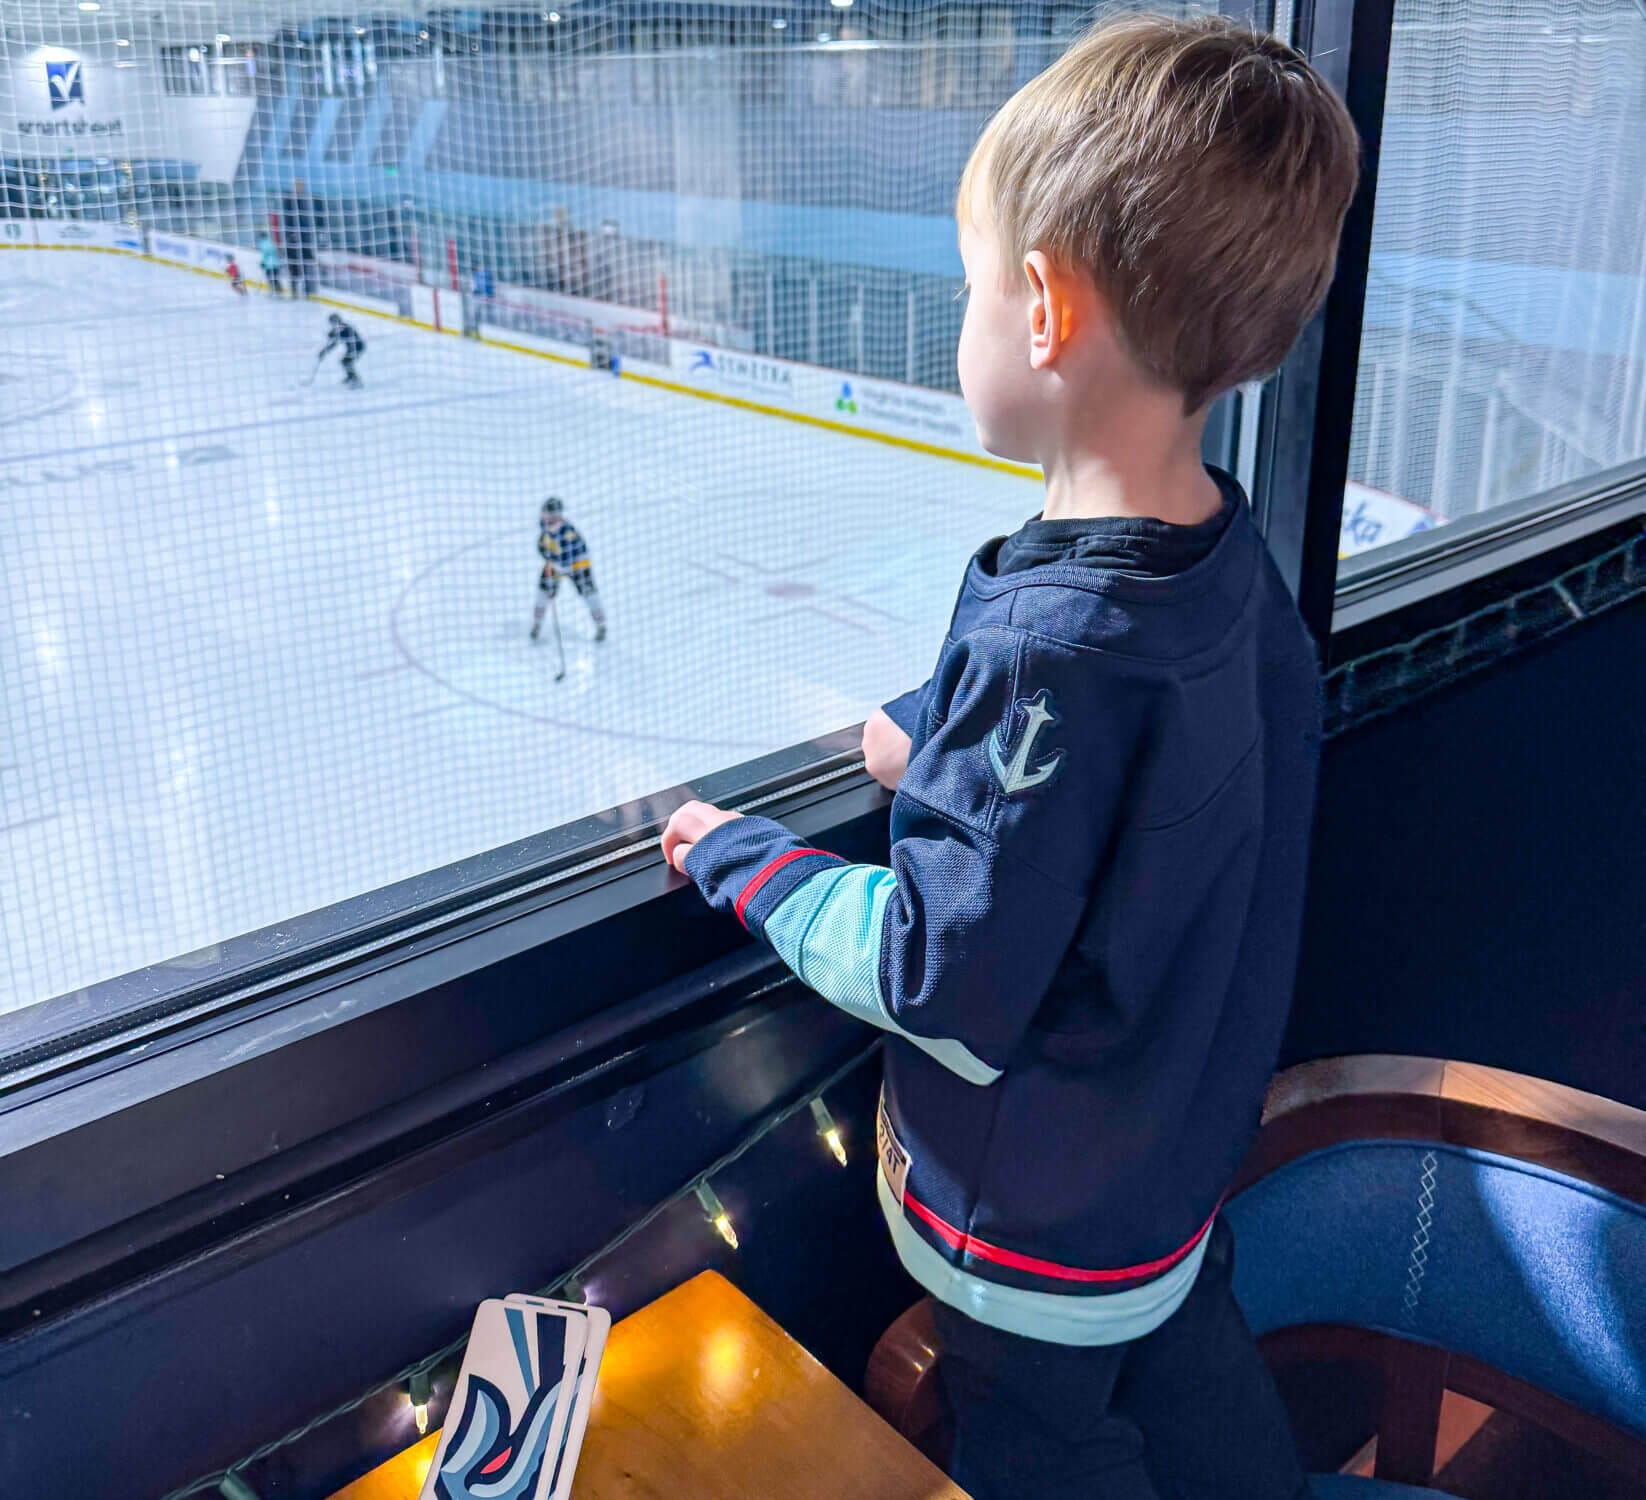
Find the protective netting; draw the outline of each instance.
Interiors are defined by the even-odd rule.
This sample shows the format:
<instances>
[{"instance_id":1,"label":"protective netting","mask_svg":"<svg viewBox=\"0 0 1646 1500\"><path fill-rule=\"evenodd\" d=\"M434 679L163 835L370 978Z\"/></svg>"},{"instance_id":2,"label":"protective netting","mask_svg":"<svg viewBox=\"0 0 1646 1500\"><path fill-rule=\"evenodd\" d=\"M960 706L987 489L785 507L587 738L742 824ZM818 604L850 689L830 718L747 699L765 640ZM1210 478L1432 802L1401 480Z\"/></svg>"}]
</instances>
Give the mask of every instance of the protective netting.
<instances>
[{"instance_id":1,"label":"protective netting","mask_svg":"<svg viewBox=\"0 0 1646 1500\"><path fill-rule=\"evenodd\" d=\"M0 19L0 443L0 693L0 1012L153 964L145 996L300 945L317 930L297 918L471 857L458 882L541 854L543 832L630 803L629 825L664 808L655 794L848 725L930 670L966 553L1036 508L1033 484L985 460L954 390L959 266L949 211L959 168L985 117L1091 20L1087 5L581 4L530 10L371 10L234 0L181 4L8 0ZM583 540L554 541L555 594L540 589L539 506L552 493ZM392 890L329 919L345 926L423 897Z\"/></svg>"},{"instance_id":2,"label":"protective netting","mask_svg":"<svg viewBox=\"0 0 1646 1500\"><path fill-rule=\"evenodd\" d=\"M1630 0L1398 0L1390 71L1350 469L1352 478L1456 519L1646 456L1646 8Z\"/></svg>"},{"instance_id":3,"label":"protective netting","mask_svg":"<svg viewBox=\"0 0 1646 1500\"><path fill-rule=\"evenodd\" d=\"M572 5L562 9L319 13L319 7L248 0L154 6L13 0L0 10L0 245L0 389L0 693L0 1011L188 952L151 990L249 954L225 941L495 849L488 871L537 851L511 844L847 725L928 670L965 553L1033 508L1033 486L985 461L953 390L959 268L948 209L959 166L988 113L1064 48L1095 12L1065 4ZM1402 0L1397 14L1344 539L1350 551L1646 456L1646 25L1636 0ZM554 493L586 542L589 568L540 590L539 505ZM345 336L320 361L334 312L365 342L344 387Z\"/></svg>"}]
</instances>

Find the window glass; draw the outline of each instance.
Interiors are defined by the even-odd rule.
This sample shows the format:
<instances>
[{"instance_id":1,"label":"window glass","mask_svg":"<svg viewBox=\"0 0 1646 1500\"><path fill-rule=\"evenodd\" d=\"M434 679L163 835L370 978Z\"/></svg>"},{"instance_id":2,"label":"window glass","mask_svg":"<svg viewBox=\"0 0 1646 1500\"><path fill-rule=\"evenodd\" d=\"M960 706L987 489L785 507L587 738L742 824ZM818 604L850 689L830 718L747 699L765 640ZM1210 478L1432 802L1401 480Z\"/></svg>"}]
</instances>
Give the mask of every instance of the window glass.
<instances>
[{"instance_id":1,"label":"window glass","mask_svg":"<svg viewBox=\"0 0 1646 1500\"><path fill-rule=\"evenodd\" d=\"M1396 10L1344 523L1344 550L1363 551L1646 457L1646 12L1630 0L1399 0Z\"/></svg>"},{"instance_id":2,"label":"window glass","mask_svg":"<svg viewBox=\"0 0 1646 1500\"><path fill-rule=\"evenodd\" d=\"M771 772L738 769L789 751L788 768L930 672L968 554L1039 507L1034 477L983 452L958 394L953 357L962 314L951 195L971 145L991 111L1073 37L1072 8L995 3L911 9L898 0L761 12L656 3L543 12L381 10L358 22L254 0L200 0L179 33L163 8L117 77L92 46L107 19L57 6L53 44L87 58L83 93L58 114L111 141L101 167L71 132L50 159L3 163L7 242L65 253L0 255L0 558L0 1014L0 1024L86 987L73 1010L95 1020L267 960L297 962L312 944L510 879L665 816L685 784L733 795ZM0 29L0 66L26 71L33 48Z\"/></svg>"}]
</instances>

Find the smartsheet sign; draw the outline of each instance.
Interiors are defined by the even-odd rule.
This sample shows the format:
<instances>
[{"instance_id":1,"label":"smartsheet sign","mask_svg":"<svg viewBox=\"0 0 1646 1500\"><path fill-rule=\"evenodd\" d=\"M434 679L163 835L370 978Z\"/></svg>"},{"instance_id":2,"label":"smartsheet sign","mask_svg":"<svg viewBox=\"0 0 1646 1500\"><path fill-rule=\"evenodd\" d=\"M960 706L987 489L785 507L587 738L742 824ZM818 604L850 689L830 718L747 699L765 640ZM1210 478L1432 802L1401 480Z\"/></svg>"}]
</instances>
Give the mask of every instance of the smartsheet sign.
<instances>
[{"instance_id":1,"label":"smartsheet sign","mask_svg":"<svg viewBox=\"0 0 1646 1500\"><path fill-rule=\"evenodd\" d=\"M17 119L16 130L20 136L47 137L68 140L89 137L117 137L125 135L121 118L88 119L85 67L82 59L70 53L51 48L33 64L44 70L34 77L44 79L47 108L42 117ZM77 106L68 115L59 114L71 106Z\"/></svg>"},{"instance_id":2,"label":"smartsheet sign","mask_svg":"<svg viewBox=\"0 0 1646 1500\"><path fill-rule=\"evenodd\" d=\"M48 61L44 63L51 110L56 111L74 102L85 104L84 85L81 60Z\"/></svg>"}]
</instances>

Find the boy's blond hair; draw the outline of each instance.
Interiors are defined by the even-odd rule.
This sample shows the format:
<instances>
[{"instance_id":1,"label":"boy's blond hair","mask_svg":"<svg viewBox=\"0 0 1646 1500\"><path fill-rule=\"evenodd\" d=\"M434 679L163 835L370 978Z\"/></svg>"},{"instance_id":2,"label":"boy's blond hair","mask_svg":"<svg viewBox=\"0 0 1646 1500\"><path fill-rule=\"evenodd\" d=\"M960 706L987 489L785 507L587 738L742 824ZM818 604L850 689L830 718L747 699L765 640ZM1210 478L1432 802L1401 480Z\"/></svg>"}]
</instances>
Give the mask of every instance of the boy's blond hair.
<instances>
[{"instance_id":1,"label":"boy's blond hair","mask_svg":"<svg viewBox=\"0 0 1646 1500\"><path fill-rule=\"evenodd\" d=\"M1137 14L1101 23L1006 103L980 137L962 177L956 214L988 225L999 237L1009 275L1034 248L1090 275L1116 315L1122 345L1153 378L1182 394L1190 413L1226 389L1275 369L1328 290L1344 217L1358 178L1358 139L1346 108L1300 54L1273 37L1213 16L1190 20Z\"/></svg>"}]
</instances>

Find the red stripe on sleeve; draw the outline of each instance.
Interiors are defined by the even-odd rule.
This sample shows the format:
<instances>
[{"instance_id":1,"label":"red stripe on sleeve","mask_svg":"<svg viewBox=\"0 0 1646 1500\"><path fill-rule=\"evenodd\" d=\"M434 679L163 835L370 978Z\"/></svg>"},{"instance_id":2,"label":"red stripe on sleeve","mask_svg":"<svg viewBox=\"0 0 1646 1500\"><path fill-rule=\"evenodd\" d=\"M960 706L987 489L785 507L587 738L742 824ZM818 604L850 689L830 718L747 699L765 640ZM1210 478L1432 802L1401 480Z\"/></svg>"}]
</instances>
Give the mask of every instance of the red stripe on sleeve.
<instances>
[{"instance_id":1,"label":"red stripe on sleeve","mask_svg":"<svg viewBox=\"0 0 1646 1500\"><path fill-rule=\"evenodd\" d=\"M787 865L804 857L819 856L837 861L839 857L815 848L802 848L789 851L770 862L753 876L741 893L735 905L735 914L740 923L747 930L745 911L748 904L774 875Z\"/></svg>"}]
</instances>

